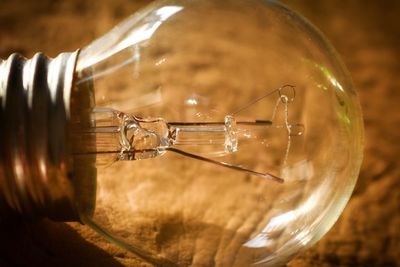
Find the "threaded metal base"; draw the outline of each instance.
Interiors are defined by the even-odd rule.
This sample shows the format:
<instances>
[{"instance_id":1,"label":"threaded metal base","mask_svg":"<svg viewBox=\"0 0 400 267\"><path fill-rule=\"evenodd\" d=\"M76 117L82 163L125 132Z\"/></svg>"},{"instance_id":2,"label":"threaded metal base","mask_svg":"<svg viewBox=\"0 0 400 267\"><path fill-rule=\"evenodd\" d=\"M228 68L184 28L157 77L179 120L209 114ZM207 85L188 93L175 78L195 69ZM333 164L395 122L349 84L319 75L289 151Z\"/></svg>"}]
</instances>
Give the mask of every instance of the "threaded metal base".
<instances>
[{"instance_id":1,"label":"threaded metal base","mask_svg":"<svg viewBox=\"0 0 400 267\"><path fill-rule=\"evenodd\" d=\"M0 209L7 209L22 215L46 216L58 220L77 220L78 218L73 201L74 194L71 181L72 173L72 164L69 156L68 137L68 125L70 113L70 99L76 61L78 52L73 53L64 53L53 59L48 58L42 54L36 54L32 59L28 60L17 54L13 54L5 61L0 61Z\"/></svg>"}]
</instances>

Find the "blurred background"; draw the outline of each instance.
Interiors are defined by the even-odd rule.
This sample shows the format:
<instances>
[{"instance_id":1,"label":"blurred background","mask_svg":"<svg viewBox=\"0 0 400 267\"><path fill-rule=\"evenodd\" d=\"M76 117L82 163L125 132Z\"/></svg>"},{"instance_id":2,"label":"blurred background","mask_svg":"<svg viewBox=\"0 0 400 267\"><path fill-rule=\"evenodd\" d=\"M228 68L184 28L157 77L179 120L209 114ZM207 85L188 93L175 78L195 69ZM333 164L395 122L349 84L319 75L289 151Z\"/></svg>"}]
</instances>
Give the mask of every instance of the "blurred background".
<instances>
[{"instance_id":1,"label":"blurred background","mask_svg":"<svg viewBox=\"0 0 400 267\"><path fill-rule=\"evenodd\" d=\"M283 2L302 14L323 31L342 57L353 77L355 86L358 91L364 115L365 125L365 154L360 176L352 197L342 216L329 233L311 249L296 257L288 266L400 266L400 146L398 130L400 126L400 114L398 106L400 102L400 81L398 77L400 69L400 27L398 21L400 10L400 2L395 0L376 1L368 0L337 1L287 0ZM38 50L52 57L63 51L73 51L88 44L92 40L106 32L127 16L151 1L147 0L71 0L67 1L43 0L0 0L0 57L5 58L13 52L19 52L29 58ZM56 223L45 220L28 222L12 221L0 218L0 266L150 266L124 250L105 241L90 229L77 223Z\"/></svg>"}]
</instances>

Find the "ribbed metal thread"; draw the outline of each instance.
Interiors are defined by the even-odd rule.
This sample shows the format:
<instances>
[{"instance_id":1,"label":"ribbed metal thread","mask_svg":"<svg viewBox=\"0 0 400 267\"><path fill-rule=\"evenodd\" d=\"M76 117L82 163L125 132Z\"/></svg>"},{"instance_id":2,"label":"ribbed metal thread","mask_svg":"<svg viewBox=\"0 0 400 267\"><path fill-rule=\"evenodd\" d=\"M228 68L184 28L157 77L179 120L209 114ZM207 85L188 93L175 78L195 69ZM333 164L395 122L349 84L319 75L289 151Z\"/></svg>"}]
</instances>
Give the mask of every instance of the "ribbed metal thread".
<instances>
[{"instance_id":1,"label":"ribbed metal thread","mask_svg":"<svg viewBox=\"0 0 400 267\"><path fill-rule=\"evenodd\" d=\"M58 220L78 220L74 202L74 194L71 181L73 164L69 152L68 133L70 110L70 101L76 61L78 52L74 53L64 53L53 59L47 57L39 53L29 60L18 54L13 54L5 61L0 60L0 209L9 210L20 215L45 216Z\"/></svg>"}]
</instances>

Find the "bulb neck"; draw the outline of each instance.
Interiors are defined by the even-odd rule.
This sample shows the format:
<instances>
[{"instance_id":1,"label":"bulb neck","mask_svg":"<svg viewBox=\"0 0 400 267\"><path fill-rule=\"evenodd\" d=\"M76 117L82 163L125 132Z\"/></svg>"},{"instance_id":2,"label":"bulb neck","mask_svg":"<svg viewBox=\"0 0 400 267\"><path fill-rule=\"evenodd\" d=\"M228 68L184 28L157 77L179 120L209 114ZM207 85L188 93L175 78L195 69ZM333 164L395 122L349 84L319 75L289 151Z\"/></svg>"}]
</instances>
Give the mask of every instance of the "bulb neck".
<instances>
[{"instance_id":1,"label":"bulb neck","mask_svg":"<svg viewBox=\"0 0 400 267\"><path fill-rule=\"evenodd\" d=\"M69 155L68 131L70 118L71 96L75 68L78 52L73 53L63 53L53 59L47 57L40 53L36 54L32 59L27 59L18 54L14 54L4 61L0 60L0 210L30 216L42 216L57 220L69 221L78 219L74 201L74 192L72 183L73 169L73 160Z\"/></svg>"}]
</instances>

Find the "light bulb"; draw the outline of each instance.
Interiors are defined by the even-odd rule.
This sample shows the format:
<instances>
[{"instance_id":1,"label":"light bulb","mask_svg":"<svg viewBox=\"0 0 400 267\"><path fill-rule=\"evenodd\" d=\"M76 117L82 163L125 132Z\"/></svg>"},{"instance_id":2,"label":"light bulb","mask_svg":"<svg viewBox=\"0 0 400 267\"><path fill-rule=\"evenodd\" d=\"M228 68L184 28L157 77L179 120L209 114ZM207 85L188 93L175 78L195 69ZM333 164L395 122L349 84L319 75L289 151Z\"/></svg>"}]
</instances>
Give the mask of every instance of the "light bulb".
<instances>
[{"instance_id":1,"label":"light bulb","mask_svg":"<svg viewBox=\"0 0 400 267\"><path fill-rule=\"evenodd\" d=\"M50 59L39 54L29 61L15 54L5 61L0 61L0 100L1 179L2 207L22 214L41 215L60 220L78 220L90 226L105 237L157 266L269 266L285 263L300 251L312 245L326 233L341 213L354 187L361 163L363 130L360 107L348 73L331 46L318 30L302 17L276 1L244 0L165 0L152 3L85 48Z\"/></svg>"}]
</instances>

